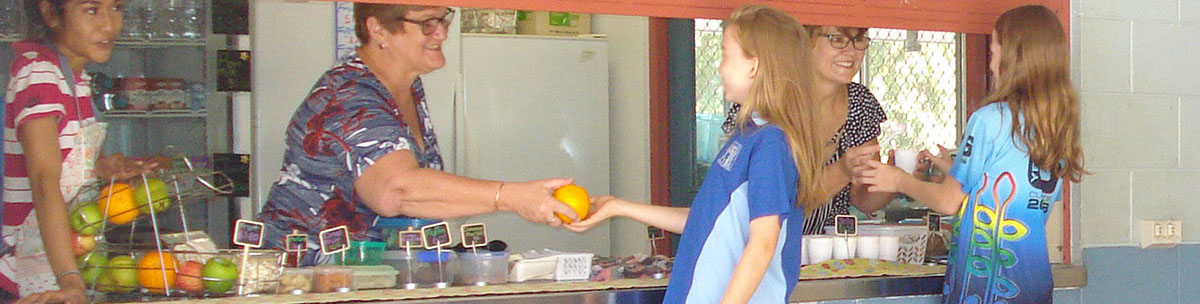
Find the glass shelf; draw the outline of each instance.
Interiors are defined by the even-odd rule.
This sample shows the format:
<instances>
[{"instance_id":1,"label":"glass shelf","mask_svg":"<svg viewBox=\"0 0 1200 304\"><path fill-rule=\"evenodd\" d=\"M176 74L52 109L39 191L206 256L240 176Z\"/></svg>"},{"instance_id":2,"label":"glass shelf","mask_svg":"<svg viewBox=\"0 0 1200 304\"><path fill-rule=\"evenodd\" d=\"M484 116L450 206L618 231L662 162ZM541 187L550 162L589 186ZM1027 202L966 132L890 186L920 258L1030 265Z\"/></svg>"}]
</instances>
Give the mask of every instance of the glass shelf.
<instances>
[{"instance_id":1,"label":"glass shelf","mask_svg":"<svg viewBox=\"0 0 1200 304\"><path fill-rule=\"evenodd\" d=\"M106 119L114 118L133 119L150 119L173 118L206 118L208 114L206 111L178 110L139 111L135 110L111 110L102 112L101 116Z\"/></svg>"},{"instance_id":2,"label":"glass shelf","mask_svg":"<svg viewBox=\"0 0 1200 304\"><path fill-rule=\"evenodd\" d=\"M140 48L180 47L204 47L206 44L204 38L174 38L152 39L146 39L124 38L117 38L116 45L118 46ZM5 36L0 38L0 43L12 43L20 40L24 37L18 36Z\"/></svg>"}]
</instances>

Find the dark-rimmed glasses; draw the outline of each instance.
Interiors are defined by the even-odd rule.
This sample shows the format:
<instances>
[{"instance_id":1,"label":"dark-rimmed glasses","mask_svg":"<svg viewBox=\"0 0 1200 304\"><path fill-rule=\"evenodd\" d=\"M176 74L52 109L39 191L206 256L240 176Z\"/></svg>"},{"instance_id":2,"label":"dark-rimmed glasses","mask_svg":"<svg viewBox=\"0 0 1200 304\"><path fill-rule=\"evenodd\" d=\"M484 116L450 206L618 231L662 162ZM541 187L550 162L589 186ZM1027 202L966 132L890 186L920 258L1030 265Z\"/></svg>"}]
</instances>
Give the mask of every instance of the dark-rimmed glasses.
<instances>
[{"instance_id":1,"label":"dark-rimmed glasses","mask_svg":"<svg viewBox=\"0 0 1200 304\"><path fill-rule=\"evenodd\" d=\"M839 49L844 49L852 43L855 50L865 50L869 46L871 39L865 36L860 36L852 38L838 34L819 34L819 36L828 38L832 47Z\"/></svg>"},{"instance_id":2,"label":"dark-rimmed glasses","mask_svg":"<svg viewBox=\"0 0 1200 304\"><path fill-rule=\"evenodd\" d=\"M402 21L414 23L420 26L422 34L429 35L436 31L438 27L448 28L453 20L455 12L454 10L448 8L445 15L441 17L434 17L421 20L414 20L403 17L398 18Z\"/></svg>"}]
</instances>

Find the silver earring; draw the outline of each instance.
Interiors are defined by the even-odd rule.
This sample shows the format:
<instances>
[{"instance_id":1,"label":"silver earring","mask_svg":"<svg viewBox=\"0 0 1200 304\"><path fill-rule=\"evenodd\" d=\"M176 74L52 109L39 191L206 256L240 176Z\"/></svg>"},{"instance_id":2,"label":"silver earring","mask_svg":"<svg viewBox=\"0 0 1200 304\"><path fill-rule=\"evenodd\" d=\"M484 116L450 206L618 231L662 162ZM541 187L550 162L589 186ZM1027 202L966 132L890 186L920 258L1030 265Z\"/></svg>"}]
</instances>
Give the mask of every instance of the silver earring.
<instances>
[{"instance_id":1,"label":"silver earring","mask_svg":"<svg viewBox=\"0 0 1200 304\"><path fill-rule=\"evenodd\" d=\"M386 49L387 46L385 45L387 44L381 43L380 42L379 47L382 49Z\"/></svg>"}]
</instances>

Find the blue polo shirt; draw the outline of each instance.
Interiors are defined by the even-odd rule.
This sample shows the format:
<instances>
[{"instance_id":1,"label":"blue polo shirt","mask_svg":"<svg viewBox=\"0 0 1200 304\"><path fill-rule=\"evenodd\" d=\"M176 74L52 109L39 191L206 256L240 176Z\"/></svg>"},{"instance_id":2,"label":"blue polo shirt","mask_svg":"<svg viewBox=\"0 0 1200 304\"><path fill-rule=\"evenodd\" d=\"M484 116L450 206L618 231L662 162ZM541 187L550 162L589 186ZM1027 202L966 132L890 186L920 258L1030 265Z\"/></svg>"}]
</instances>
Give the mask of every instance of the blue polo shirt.
<instances>
[{"instance_id":1,"label":"blue polo shirt","mask_svg":"<svg viewBox=\"0 0 1200 304\"><path fill-rule=\"evenodd\" d=\"M779 128L756 119L755 124L734 133L712 164L690 210L677 252L676 260L663 303L718 303L723 296L750 235L749 222L759 217L779 215L781 228L776 247L768 269L751 299L750 303L784 303L798 281L800 266L801 237L803 228L803 213L796 203L798 173L784 132Z\"/></svg>"}]
</instances>

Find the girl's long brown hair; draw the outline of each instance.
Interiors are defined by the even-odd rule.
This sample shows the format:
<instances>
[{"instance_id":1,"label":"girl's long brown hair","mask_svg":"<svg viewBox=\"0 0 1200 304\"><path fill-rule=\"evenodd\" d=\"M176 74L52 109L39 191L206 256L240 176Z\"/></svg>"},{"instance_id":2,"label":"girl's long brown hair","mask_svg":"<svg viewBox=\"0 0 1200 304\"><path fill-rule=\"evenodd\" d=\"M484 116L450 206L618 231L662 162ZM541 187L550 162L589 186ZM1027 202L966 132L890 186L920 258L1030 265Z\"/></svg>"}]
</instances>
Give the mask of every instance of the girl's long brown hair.
<instances>
[{"instance_id":1,"label":"girl's long brown hair","mask_svg":"<svg viewBox=\"0 0 1200 304\"><path fill-rule=\"evenodd\" d=\"M811 59L811 43L807 30L791 16L780 10L760 5L746 5L735 11L726 25L737 29L735 39L740 44L745 56L758 59L757 74L752 83L739 115L736 120L739 127L746 125L746 119L753 113L782 129L786 135L799 176L797 188L797 203L807 211L815 210L822 202L818 200L821 191L819 173L822 166L819 156L820 143L815 134L816 127L810 88L813 78Z\"/></svg>"},{"instance_id":2,"label":"girl's long brown hair","mask_svg":"<svg viewBox=\"0 0 1200 304\"><path fill-rule=\"evenodd\" d=\"M1050 170L1055 177L1077 182L1087 173L1084 169L1082 148L1080 142L1080 121L1079 98L1070 80L1069 71L1070 54L1065 31L1055 14L1046 7L1038 5L1027 5L1010 10L1001 15L995 26L995 38L1001 49L999 67L995 90L988 96L985 103L1007 102L1012 112L1022 114L1024 122L1014 116L1012 127L1014 139L1018 138L1027 148L1032 161L1040 168Z\"/></svg>"}]
</instances>

